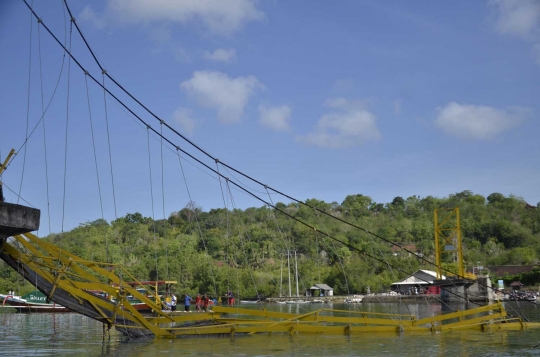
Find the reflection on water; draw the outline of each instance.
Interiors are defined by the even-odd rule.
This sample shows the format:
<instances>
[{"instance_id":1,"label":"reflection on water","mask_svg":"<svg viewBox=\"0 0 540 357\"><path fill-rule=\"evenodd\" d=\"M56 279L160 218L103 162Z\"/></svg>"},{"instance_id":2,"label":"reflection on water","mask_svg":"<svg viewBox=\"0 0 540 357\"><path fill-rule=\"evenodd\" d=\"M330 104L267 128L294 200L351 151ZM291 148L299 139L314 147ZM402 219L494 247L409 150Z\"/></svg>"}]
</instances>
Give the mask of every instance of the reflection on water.
<instances>
[{"instance_id":1,"label":"reflection on water","mask_svg":"<svg viewBox=\"0 0 540 357\"><path fill-rule=\"evenodd\" d=\"M128 341L114 330L104 337L101 323L74 313L62 314L19 314L0 309L0 350L2 355L23 356L151 356L166 354L188 356L462 356L540 356L540 348L534 347L540 343L540 330L516 331L488 333L470 332L395 334L364 334L348 336L310 335L257 335L228 338L197 338L170 340L163 339L157 340ZM302 314L321 308L330 309L408 314L424 317L469 307L463 305L451 307L425 303L421 304L359 304L347 305L311 304L263 305L269 310ZM532 304L506 303L508 313L527 315L531 320L540 321L540 311ZM260 309L261 305L242 305L241 308Z\"/></svg>"}]
</instances>

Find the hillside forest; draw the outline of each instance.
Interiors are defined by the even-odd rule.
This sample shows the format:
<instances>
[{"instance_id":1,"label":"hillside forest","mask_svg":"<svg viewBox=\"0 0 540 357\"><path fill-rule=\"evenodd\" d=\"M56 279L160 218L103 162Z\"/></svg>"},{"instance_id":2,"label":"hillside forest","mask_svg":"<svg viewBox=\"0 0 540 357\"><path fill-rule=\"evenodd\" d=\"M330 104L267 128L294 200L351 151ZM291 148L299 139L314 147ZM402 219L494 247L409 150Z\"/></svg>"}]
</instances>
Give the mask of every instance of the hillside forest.
<instances>
[{"instance_id":1,"label":"hillside forest","mask_svg":"<svg viewBox=\"0 0 540 357\"><path fill-rule=\"evenodd\" d=\"M195 202L189 202L166 219L153 220L138 213L131 213L110 222L100 219L88 221L67 232L49 235L41 238L87 260L120 264L139 280L177 280L177 293L222 295L230 288L241 298L288 296L289 292L289 278L288 259L290 264L292 295L296 295L295 270L295 253L298 270L300 294L314 284L325 283L334 288L335 294L346 294L387 291L391 284L420 269L435 270L434 265L434 209L459 207L464 250L464 263L469 272L474 266L507 265L540 265L540 203L535 206L527 204L522 198L493 193L485 197L466 190L444 198L411 196L407 198L396 197L389 203L378 203L363 194L348 195L341 203L309 199L304 202L278 203L273 207L248 208L243 210L212 209L204 212ZM21 294L34 289L2 261L0 267L0 292L15 291ZM444 257L444 269L456 270L452 254Z\"/></svg>"}]
</instances>

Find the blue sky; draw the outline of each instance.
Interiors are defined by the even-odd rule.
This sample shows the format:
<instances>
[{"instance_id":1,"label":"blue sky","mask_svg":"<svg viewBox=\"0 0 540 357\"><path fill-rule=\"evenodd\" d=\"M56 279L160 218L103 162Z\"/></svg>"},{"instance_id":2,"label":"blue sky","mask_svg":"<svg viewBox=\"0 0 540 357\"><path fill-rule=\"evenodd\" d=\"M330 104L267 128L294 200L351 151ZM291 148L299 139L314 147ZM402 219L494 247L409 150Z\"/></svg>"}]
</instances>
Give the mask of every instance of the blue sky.
<instances>
[{"instance_id":1,"label":"blue sky","mask_svg":"<svg viewBox=\"0 0 540 357\"><path fill-rule=\"evenodd\" d=\"M274 188L301 200L312 198L341 203L347 195L360 193L385 204L397 196L446 196L466 189L485 196L495 192L518 195L534 206L540 201L540 3L535 0L509 0L440 2L424 1L285 1L108 0L102 1L69 1L70 8L97 57L107 72L158 116L216 158ZM65 230L102 216L97 180L99 174L104 219L110 220L134 211L159 219L183 208L190 201L176 152L151 135L149 151L147 130L108 96L105 105L102 89L90 81L87 93L84 73L63 57L63 51L43 28L39 28L22 1L0 2L0 81L0 157L4 158L12 147L19 151L29 130L36 129L3 176L7 201L17 202L19 189L23 199L42 210L42 234ZM188 159L182 163L191 198L205 210L227 206L243 208L263 205L233 188L230 194L211 172ZM69 43L69 18L59 1L34 2L35 11L62 42ZM72 36L72 54L99 81L103 76L74 29ZM106 79L106 86L155 129L161 131L159 123ZM164 136L215 168L215 164L165 128ZM240 182L268 200L264 188L240 178ZM98 175L93 153L92 132L96 146ZM114 195L109 162L109 152L113 163ZM235 182L239 175L219 170ZM110 153L105 120L109 119ZM272 201L290 202L274 194ZM88 98L94 131L90 129ZM42 122L42 99L47 111Z\"/></svg>"}]
</instances>

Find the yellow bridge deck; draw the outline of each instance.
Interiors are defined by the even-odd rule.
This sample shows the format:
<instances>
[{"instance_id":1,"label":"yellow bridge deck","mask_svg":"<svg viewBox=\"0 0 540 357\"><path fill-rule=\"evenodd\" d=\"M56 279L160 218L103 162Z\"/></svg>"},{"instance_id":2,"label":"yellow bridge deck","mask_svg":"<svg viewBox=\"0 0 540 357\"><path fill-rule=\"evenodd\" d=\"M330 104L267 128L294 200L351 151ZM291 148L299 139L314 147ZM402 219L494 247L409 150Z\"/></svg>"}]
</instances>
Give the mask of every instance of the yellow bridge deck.
<instances>
[{"instance_id":1,"label":"yellow bridge deck","mask_svg":"<svg viewBox=\"0 0 540 357\"><path fill-rule=\"evenodd\" d=\"M101 263L84 260L30 234L13 236L13 243L3 243L0 257L18 271L53 301L106 324L110 327L114 326L125 335L132 337L153 336L163 338L173 338L185 336L252 334L259 333L280 333L343 334L386 332L396 333L446 331L469 329L488 331L539 328L540 323L525 322L517 318L509 318L501 302L472 309L419 319L415 316L329 309L321 309L303 314L295 314L234 307L214 306L208 313L167 312L162 310L163 306L158 295L142 294L132 286L138 281L119 265ZM145 303L155 311L153 316L142 315L131 304L129 297ZM108 300L91 292L101 291L108 295Z\"/></svg>"}]
</instances>

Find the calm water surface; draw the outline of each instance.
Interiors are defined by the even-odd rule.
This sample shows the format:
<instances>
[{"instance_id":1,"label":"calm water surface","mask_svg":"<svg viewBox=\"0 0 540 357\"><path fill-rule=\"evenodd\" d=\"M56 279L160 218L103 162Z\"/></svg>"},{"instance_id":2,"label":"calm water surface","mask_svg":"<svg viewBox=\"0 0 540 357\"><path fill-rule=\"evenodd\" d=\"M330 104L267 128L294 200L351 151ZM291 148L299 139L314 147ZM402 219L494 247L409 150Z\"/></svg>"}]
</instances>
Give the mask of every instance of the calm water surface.
<instances>
[{"instance_id":1,"label":"calm water surface","mask_svg":"<svg viewBox=\"0 0 540 357\"><path fill-rule=\"evenodd\" d=\"M490 333L470 332L434 334L428 333L406 334L367 334L347 336L271 335L238 336L234 338L201 338L169 340L165 339L138 341L128 341L115 331L103 338L102 324L75 313L63 314L19 314L10 309L0 309L0 355L15 356L159 356L167 355L171 356L472 356L540 356L540 336L540 330L515 331ZM362 311L408 313L426 316L448 310L439 304L381 304L333 305L334 309L353 309ZM535 321L540 321L540 309L531 304L506 303L508 313L523 314ZM328 308L328 305L267 305L268 309L289 312L306 312L311 309ZM256 308L261 306L246 306L241 307ZM462 310L467 306L456 306Z\"/></svg>"}]
</instances>

